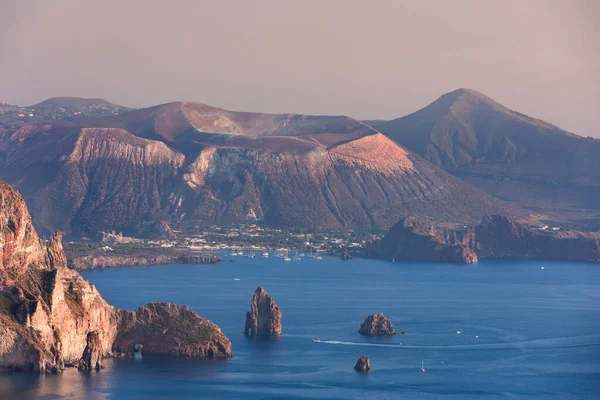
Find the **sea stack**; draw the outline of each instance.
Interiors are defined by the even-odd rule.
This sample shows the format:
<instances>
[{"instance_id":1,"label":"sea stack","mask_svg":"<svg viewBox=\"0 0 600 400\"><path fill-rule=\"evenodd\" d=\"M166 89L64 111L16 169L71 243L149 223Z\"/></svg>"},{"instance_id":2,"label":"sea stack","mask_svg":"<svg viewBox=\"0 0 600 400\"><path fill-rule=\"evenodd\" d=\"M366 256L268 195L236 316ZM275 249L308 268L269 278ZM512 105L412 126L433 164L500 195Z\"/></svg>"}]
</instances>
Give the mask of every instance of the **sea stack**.
<instances>
[{"instance_id":1,"label":"sea stack","mask_svg":"<svg viewBox=\"0 0 600 400\"><path fill-rule=\"evenodd\" d=\"M362 355L356 363L354 367L355 370L359 372L367 372L371 369L370 365L370 361L368 357L364 355Z\"/></svg>"},{"instance_id":2,"label":"sea stack","mask_svg":"<svg viewBox=\"0 0 600 400\"><path fill-rule=\"evenodd\" d=\"M102 349L103 349L100 337L97 331L92 331L87 334L86 341L86 346L84 350L83 354L78 367L81 370L91 371L92 369L99 370L102 368Z\"/></svg>"},{"instance_id":3,"label":"sea stack","mask_svg":"<svg viewBox=\"0 0 600 400\"><path fill-rule=\"evenodd\" d=\"M403 334L403 332L397 332L394 328L392 322L388 319L387 319L383 313L380 312L369 316L365 318L364 322L362 323L358 332L364 335L375 336L379 336L394 335Z\"/></svg>"},{"instance_id":4,"label":"sea stack","mask_svg":"<svg viewBox=\"0 0 600 400\"><path fill-rule=\"evenodd\" d=\"M256 336L260 335L271 336L280 336L282 331L281 318L282 314L279 308L274 301L272 297L268 294L264 288L258 287L255 292L251 304L251 310L246 315L246 320L244 333L249 336Z\"/></svg>"}]
</instances>

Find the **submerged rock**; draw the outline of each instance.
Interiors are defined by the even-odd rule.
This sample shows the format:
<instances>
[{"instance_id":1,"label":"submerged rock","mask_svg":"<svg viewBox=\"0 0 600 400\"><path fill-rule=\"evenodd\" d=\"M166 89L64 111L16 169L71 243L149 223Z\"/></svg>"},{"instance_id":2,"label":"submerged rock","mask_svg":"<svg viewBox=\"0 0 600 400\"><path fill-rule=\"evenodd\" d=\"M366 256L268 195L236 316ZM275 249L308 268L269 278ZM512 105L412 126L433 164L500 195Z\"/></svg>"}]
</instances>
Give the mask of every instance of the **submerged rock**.
<instances>
[{"instance_id":1,"label":"submerged rock","mask_svg":"<svg viewBox=\"0 0 600 400\"><path fill-rule=\"evenodd\" d=\"M371 368L370 364L370 360L367 356L363 355L362 355L356 363L354 367L355 370L359 372L368 372Z\"/></svg>"},{"instance_id":2,"label":"submerged rock","mask_svg":"<svg viewBox=\"0 0 600 400\"><path fill-rule=\"evenodd\" d=\"M282 314L279 308L274 301L272 297L268 294L264 288L258 287L255 292L251 304L251 310L247 312L244 333L249 336L265 335L270 336L276 336L281 335L282 326L281 321Z\"/></svg>"},{"instance_id":3,"label":"submerged rock","mask_svg":"<svg viewBox=\"0 0 600 400\"><path fill-rule=\"evenodd\" d=\"M380 312L366 317L361 325L358 332L365 335L374 336L394 335L403 334L403 332L397 332L394 328L392 322L388 319L387 319L383 313Z\"/></svg>"}]
</instances>

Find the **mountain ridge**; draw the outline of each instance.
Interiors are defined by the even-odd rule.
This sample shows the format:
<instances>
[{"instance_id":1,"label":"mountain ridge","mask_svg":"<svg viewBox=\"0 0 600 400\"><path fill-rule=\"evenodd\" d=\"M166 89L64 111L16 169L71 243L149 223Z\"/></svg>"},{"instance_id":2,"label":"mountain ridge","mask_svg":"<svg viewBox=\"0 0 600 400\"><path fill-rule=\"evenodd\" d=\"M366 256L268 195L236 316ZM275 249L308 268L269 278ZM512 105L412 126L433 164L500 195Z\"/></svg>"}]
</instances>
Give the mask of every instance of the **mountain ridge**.
<instances>
[{"instance_id":1,"label":"mountain ridge","mask_svg":"<svg viewBox=\"0 0 600 400\"><path fill-rule=\"evenodd\" d=\"M121 230L135 234L135 227L148 221L167 220L174 225L261 223L280 227L319 230L326 229L384 227L411 213L430 214L441 221L468 222L481 218L484 214L504 212L525 215L516 209L450 176L363 123L346 116L316 116L293 114L240 113L189 102L175 102L112 116L66 121L44 122L23 127L13 134L0 151L0 175L19 188L29 203L37 227L44 233L58 229L79 235L91 235L99 231Z\"/></svg>"}]
</instances>

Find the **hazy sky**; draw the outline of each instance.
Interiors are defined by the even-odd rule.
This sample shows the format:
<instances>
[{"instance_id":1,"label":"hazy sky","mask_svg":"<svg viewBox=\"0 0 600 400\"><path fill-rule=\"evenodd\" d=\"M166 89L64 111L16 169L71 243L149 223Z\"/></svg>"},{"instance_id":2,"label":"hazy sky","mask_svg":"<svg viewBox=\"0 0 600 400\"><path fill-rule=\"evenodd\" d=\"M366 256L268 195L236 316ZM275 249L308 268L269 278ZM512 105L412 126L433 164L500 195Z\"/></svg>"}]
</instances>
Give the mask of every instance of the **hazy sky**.
<instances>
[{"instance_id":1,"label":"hazy sky","mask_svg":"<svg viewBox=\"0 0 600 400\"><path fill-rule=\"evenodd\" d=\"M409 1L393 0L211 1L94 1L0 0L0 102L28 105L53 96L101 97L127 106L140 107L176 100L191 100L235 110L349 115L366 119L391 119L415 111L444 93L463 86L476 89L514 109L551 122L578 134L600 136L600 0Z\"/></svg>"}]
</instances>

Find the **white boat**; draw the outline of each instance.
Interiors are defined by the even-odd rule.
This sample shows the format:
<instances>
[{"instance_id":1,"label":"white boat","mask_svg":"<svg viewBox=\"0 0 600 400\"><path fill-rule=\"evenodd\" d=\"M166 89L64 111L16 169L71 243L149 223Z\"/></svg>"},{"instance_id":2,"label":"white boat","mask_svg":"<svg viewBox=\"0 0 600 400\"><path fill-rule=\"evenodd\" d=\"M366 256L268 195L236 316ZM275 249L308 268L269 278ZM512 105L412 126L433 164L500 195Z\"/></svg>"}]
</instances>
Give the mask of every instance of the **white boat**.
<instances>
[{"instance_id":1,"label":"white boat","mask_svg":"<svg viewBox=\"0 0 600 400\"><path fill-rule=\"evenodd\" d=\"M421 372L425 372L424 364L424 360L422 360Z\"/></svg>"},{"instance_id":2,"label":"white boat","mask_svg":"<svg viewBox=\"0 0 600 400\"><path fill-rule=\"evenodd\" d=\"M461 334L462 333L461 330L456 330L456 334Z\"/></svg>"},{"instance_id":3,"label":"white boat","mask_svg":"<svg viewBox=\"0 0 600 400\"><path fill-rule=\"evenodd\" d=\"M234 278L234 281L238 281L241 279L238 278Z\"/></svg>"},{"instance_id":4,"label":"white boat","mask_svg":"<svg viewBox=\"0 0 600 400\"><path fill-rule=\"evenodd\" d=\"M284 258L284 261L288 262L291 261L291 257L290 259L288 253L286 250L286 254Z\"/></svg>"},{"instance_id":5,"label":"white boat","mask_svg":"<svg viewBox=\"0 0 600 400\"><path fill-rule=\"evenodd\" d=\"M323 260L323 257L321 256L316 256L315 258L318 260Z\"/></svg>"},{"instance_id":6,"label":"white boat","mask_svg":"<svg viewBox=\"0 0 600 400\"><path fill-rule=\"evenodd\" d=\"M319 339L313 339L312 338L313 342L317 342L318 343L322 341Z\"/></svg>"},{"instance_id":7,"label":"white boat","mask_svg":"<svg viewBox=\"0 0 600 400\"><path fill-rule=\"evenodd\" d=\"M269 258L269 253L268 252L264 252L262 256L262 257L267 258Z\"/></svg>"},{"instance_id":8,"label":"white boat","mask_svg":"<svg viewBox=\"0 0 600 400\"><path fill-rule=\"evenodd\" d=\"M544 266L543 266L539 269L544 270Z\"/></svg>"}]
</instances>

